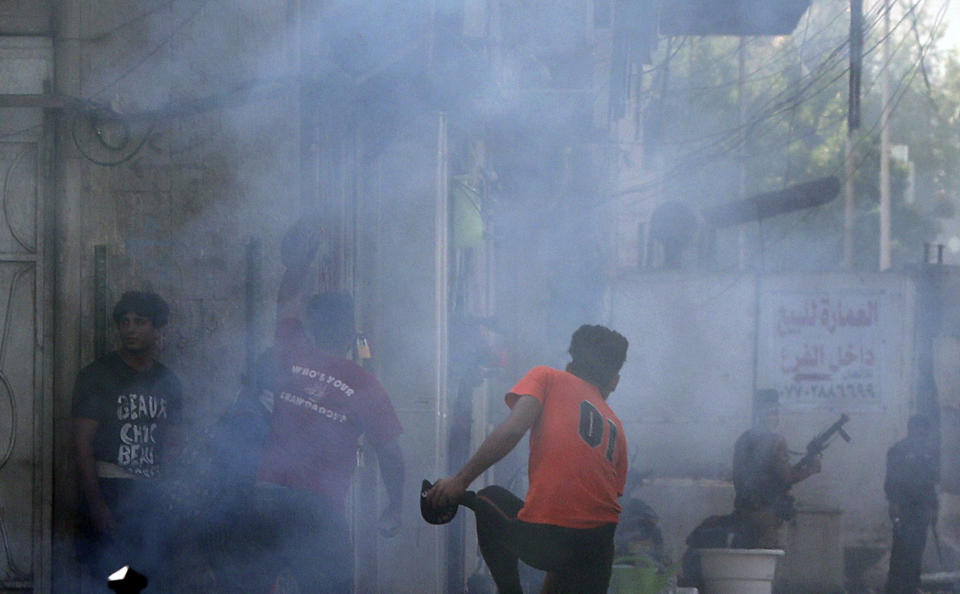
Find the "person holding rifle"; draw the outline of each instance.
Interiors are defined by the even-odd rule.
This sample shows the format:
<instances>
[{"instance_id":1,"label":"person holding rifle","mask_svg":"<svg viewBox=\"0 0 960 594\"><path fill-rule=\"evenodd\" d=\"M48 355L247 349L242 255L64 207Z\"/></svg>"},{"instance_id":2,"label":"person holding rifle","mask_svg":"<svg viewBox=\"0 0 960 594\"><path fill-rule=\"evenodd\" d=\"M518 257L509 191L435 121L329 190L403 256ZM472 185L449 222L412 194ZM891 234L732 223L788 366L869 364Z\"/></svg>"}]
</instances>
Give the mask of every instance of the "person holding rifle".
<instances>
[{"instance_id":1,"label":"person holding rifle","mask_svg":"<svg viewBox=\"0 0 960 594\"><path fill-rule=\"evenodd\" d=\"M919 590L922 556L926 539L927 527L936 524L938 508L936 485L939 481L939 452L933 423L930 418L917 415L909 419L907 437L893 445L887 452L884 488L889 504L889 512L893 527L893 540L886 589L887 594L913 594Z\"/></svg>"},{"instance_id":2,"label":"person holding rifle","mask_svg":"<svg viewBox=\"0 0 960 594\"><path fill-rule=\"evenodd\" d=\"M822 470L819 455L806 456L795 465L790 465L788 448L785 438L776 432L779 422L778 391L770 389L756 391L756 410L753 427L742 434L735 443L733 466L733 480L736 494L734 503L735 513L745 533L755 536L756 548L775 549L779 548L778 530L784 522L794 517L793 498L788 494L791 486Z\"/></svg>"}]
</instances>

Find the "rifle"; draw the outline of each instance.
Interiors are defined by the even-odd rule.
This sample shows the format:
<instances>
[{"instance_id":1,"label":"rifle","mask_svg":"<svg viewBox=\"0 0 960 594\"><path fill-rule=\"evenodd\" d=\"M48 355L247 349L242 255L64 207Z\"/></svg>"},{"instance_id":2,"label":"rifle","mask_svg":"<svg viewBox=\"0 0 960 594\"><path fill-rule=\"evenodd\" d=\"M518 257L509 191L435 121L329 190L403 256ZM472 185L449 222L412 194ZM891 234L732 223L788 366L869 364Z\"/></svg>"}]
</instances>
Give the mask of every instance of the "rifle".
<instances>
[{"instance_id":1,"label":"rifle","mask_svg":"<svg viewBox=\"0 0 960 594\"><path fill-rule=\"evenodd\" d=\"M850 420L848 414L841 414L840 418L825 430L813 438L808 444L806 448L806 452L802 459L796 465L797 468L802 468L812 463L827 447L830 441L835 434L839 434L846 442L851 442L851 437L843 430L843 425Z\"/></svg>"}]
</instances>

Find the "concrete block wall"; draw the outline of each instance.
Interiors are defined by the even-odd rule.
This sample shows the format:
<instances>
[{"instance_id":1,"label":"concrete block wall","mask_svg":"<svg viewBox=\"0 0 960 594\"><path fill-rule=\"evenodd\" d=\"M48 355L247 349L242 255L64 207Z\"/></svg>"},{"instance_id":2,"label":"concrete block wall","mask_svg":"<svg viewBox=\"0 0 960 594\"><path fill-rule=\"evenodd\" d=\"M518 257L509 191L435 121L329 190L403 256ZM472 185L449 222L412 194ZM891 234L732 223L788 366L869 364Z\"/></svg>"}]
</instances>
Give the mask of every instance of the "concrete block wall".
<instances>
[{"instance_id":1,"label":"concrete block wall","mask_svg":"<svg viewBox=\"0 0 960 594\"><path fill-rule=\"evenodd\" d=\"M176 2L152 10L138 2L64 2L58 12L62 35L58 57L58 92L102 103L131 118L125 150L109 150L100 140L119 140L125 132L119 123L105 122L99 135L89 113L64 113L60 120L60 189L58 197L59 311L63 334L80 333L75 347L61 351L61 358L72 357L73 368L93 358L93 256L95 245L107 246L107 302L112 304L125 289L148 287L170 300L173 310L162 357L179 372L188 386L188 417L203 425L228 404L238 385L244 353L244 319L245 247L253 238L261 241L265 260L260 303L263 326L256 329L261 339L268 338L279 268L275 263L280 234L300 213L297 127L295 89L281 86L252 100L217 106L198 113L177 113L187 102L213 96L229 97L229 91L272 70L275 75L296 66L283 60L287 44L284 2L240 3L215 8L207 2L186 6ZM71 368L61 362L59 401L66 399ZM155 118L137 117L147 112L155 113Z\"/></svg>"},{"instance_id":2,"label":"concrete block wall","mask_svg":"<svg viewBox=\"0 0 960 594\"><path fill-rule=\"evenodd\" d=\"M821 406L781 407L780 430L793 450L801 451L809 440L836 420L841 412L849 412L851 419L846 428L854 440L849 444L837 439L824 456L822 472L792 489L800 505L843 510L843 544L866 546L888 541L889 528L882 485L886 449L904 435L902 429L910 412L915 374L913 287L910 279L896 275L805 275L756 278L753 274L709 275L697 273L667 272L624 276L612 283L610 291L610 323L632 342L620 385L610 402L625 424L633 468L652 472L655 479L702 479L730 481L734 440L751 425L753 386L771 387L771 361L780 363L780 346L761 333L770 328L770 300L785 291L818 294L837 290L841 296L866 291L879 296L881 322L870 339L878 360L874 380L881 397L858 408L838 409L855 403L828 400ZM661 497L668 541L681 542L702 517L688 520L689 510L674 497ZM705 498L730 507L721 513L732 511L732 495L726 503L720 495Z\"/></svg>"},{"instance_id":3,"label":"concrete block wall","mask_svg":"<svg viewBox=\"0 0 960 594\"><path fill-rule=\"evenodd\" d=\"M56 266L54 388L56 508L54 557L60 570L54 584L68 590L77 584L71 544L72 512L77 503L69 446L70 396L75 372L94 358L94 291L96 246L106 246L107 308L127 289L151 288L168 300L172 310L160 358L177 372L185 386L188 436L215 421L234 399L243 369L247 332L252 331L263 348L271 341L275 292L280 272L277 257L280 236L302 211L298 184L299 150L296 88L280 85L236 101L235 88L270 75L275 80L297 63L287 61L286 2L172 3L156 6L126 1L58 2L55 93L87 99L123 115L129 128L114 120L96 121L94 111L65 111L58 113L55 218ZM262 257L257 308L259 324L250 330L245 323L246 248L252 240L260 241ZM210 99L202 109L184 109L198 99ZM107 346L113 346L112 324L108 321Z\"/></svg>"}]
</instances>

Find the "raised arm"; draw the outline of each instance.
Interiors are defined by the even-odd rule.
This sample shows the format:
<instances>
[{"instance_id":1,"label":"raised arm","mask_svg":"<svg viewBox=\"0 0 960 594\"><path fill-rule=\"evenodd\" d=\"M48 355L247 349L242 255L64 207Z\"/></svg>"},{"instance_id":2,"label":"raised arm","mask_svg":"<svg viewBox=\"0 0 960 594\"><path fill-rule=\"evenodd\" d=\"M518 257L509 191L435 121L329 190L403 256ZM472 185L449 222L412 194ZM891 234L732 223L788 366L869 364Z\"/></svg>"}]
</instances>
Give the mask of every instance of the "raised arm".
<instances>
[{"instance_id":1,"label":"raised arm","mask_svg":"<svg viewBox=\"0 0 960 594\"><path fill-rule=\"evenodd\" d=\"M303 319L305 286L307 274L310 266L313 262L319 249L322 233L318 217L307 217L294 224L285 234L282 240L280 253L282 262L285 268L277 295L278 321L288 318Z\"/></svg>"},{"instance_id":2,"label":"raised arm","mask_svg":"<svg viewBox=\"0 0 960 594\"><path fill-rule=\"evenodd\" d=\"M540 401L530 395L521 395L516 401L509 416L489 434L474 454L457 474L451 477L440 479L427 494L427 498L432 505L440 507L459 500L472 482L481 474L511 451L540 415L542 408Z\"/></svg>"},{"instance_id":3,"label":"raised arm","mask_svg":"<svg viewBox=\"0 0 960 594\"><path fill-rule=\"evenodd\" d=\"M804 464L799 463L791 465L789 459L789 450L786 441L782 436L778 436L774 451L776 470L782 482L788 486L792 485L801 481L816 473L820 472L821 468L820 460L817 456L808 463Z\"/></svg>"}]
</instances>

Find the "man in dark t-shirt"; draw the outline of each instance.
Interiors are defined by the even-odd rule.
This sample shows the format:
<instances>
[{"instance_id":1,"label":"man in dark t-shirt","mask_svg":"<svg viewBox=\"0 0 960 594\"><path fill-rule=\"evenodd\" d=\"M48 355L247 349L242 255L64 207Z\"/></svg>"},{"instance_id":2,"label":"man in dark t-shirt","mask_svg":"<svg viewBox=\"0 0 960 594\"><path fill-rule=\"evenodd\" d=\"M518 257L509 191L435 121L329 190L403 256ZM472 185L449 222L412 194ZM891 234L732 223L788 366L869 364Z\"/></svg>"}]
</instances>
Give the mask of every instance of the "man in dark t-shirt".
<instances>
[{"instance_id":1,"label":"man in dark t-shirt","mask_svg":"<svg viewBox=\"0 0 960 594\"><path fill-rule=\"evenodd\" d=\"M82 498L77 547L81 562L88 564L93 578L103 583L111 572L128 564L152 578L161 561L161 507L155 483L177 442L177 429L181 419L182 388L177 376L154 358L160 330L167 322L169 309L163 299L152 293L132 291L125 293L114 308L113 315L121 342L119 349L104 356L81 370L75 382L72 408L73 440Z\"/></svg>"},{"instance_id":2,"label":"man in dark t-shirt","mask_svg":"<svg viewBox=\"0 0 960 594\"><path fill-rule=\"evenodd\" d=\"M938 511L938 499L936 488L939 481L939 442L935 424L928 416L916 415L908 420L908 436L894 445L887 452L884 488L889 504L889 513L893 527L893 538L886 589L886 594L913 594L918 591L921 581L922 560L928 528L935 524Z\"/></svg>"}]
</instances>

